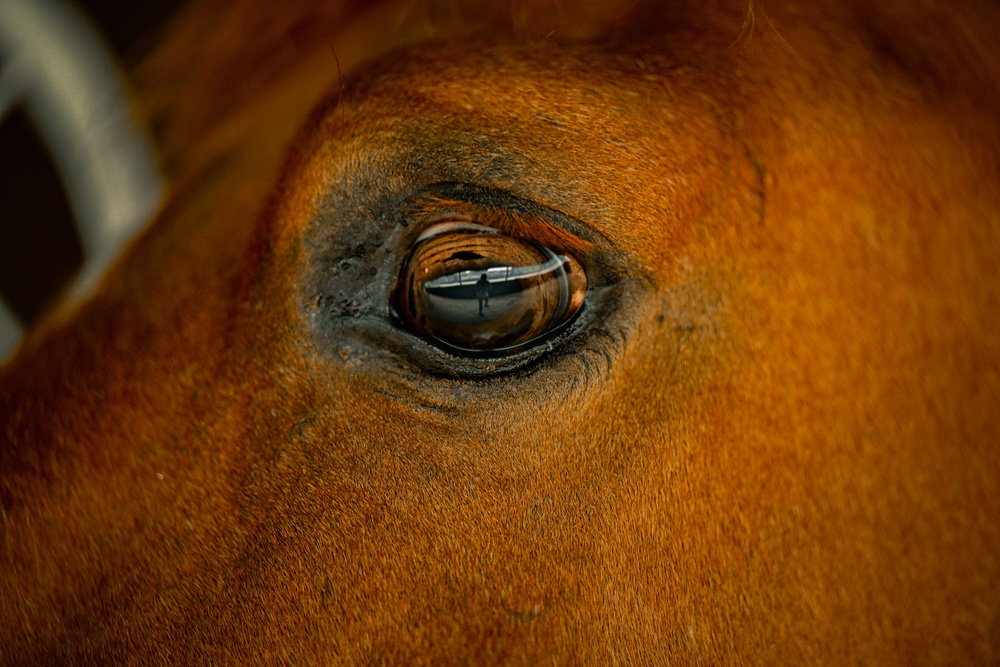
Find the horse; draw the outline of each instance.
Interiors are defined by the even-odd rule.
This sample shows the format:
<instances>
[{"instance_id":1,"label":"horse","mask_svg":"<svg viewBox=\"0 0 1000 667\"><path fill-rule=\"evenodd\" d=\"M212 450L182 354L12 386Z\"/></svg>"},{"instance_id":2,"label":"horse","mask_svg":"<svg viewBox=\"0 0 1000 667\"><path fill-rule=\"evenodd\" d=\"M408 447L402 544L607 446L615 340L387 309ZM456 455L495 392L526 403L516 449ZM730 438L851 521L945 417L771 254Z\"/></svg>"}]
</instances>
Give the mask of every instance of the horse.
<instances>
[{"instance_id":1,"label":"horse","mask_svg":"<svg viewBox=\"0 0 1000 667\"><path fill-rule=\"evenodd\" d=\"M1000 9L992 2L742 2L391 0L385 2L224 0L186 5L163 29L156 46L129 70L137 108L152 129L169 186L154 219L89 293L56 304L0 370L0 592L0 656L12 663L536 663L603 664L860 663L991 664L1000 656L1000 188Z\"/></svg>"}]
</instances>

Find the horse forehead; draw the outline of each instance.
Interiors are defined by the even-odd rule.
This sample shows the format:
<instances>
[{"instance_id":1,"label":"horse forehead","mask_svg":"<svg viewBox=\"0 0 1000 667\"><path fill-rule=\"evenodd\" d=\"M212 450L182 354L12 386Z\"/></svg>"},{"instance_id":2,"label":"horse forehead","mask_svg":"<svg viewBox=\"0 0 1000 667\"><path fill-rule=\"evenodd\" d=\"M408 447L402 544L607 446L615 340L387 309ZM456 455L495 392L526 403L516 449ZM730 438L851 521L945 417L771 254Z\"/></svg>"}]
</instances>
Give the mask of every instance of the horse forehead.
<instances>
[{"instance_id":1,"label":"horse forehead","mask_svg":"<svg viewBox=\"0 0 1000 667\"><path fill-rule=\"evenodd\" d=\"M728 64L716 70L716 78L708 83L693 67L682 65L672 56L640 57L589 45L545 46L461 41L420 47L392 55L350 75L350 84L331 98L316 136L297 153L302 165L290 185L311 188L317 201L331 195L353 197L377 187L366 181L403 182L462 181L502 190L568 214L602 234L622 250L637 252L637 260L649 267L658 263L666 236L700 213L719 185L734 183L725 175L747 167L729 123L735 116L720 82L732 76ZM302 198L288 197L295 206Z\"/></svg>"}]
</instances>

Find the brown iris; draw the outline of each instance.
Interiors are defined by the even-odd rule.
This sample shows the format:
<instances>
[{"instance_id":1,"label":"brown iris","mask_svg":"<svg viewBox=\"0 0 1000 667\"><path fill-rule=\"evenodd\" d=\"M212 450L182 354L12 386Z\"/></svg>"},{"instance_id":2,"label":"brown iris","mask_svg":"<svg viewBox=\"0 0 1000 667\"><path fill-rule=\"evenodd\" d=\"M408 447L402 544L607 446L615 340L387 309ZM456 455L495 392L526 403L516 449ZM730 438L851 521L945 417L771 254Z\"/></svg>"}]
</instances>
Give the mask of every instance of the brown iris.
<instances>
[{"instance_id":1,"label":"brown iris","mask_svg":"<svg viewBox=\"0 0 1000 667\"><path fill-rule=\"evenodd\" d=\"M586 277L581 266L575 259L528 240L509 236L493 228L468 222L447 222L434 225L423 232L414 244L403 266L394 297L397 315L418 334L457 349L469 351L498 352L522 346L547 334L569 321L580 310L587 287Z\"/></svg>"}]
</instances>

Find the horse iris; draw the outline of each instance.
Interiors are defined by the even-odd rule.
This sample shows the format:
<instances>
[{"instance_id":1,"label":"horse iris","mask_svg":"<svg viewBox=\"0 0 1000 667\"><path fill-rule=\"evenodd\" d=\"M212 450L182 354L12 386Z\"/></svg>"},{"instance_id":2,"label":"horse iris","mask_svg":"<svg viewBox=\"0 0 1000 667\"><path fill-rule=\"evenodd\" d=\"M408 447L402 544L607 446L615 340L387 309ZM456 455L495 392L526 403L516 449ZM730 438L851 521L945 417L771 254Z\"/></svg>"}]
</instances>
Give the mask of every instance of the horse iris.
<instances>
[{"instance_id":1,"label":"horse iris","mask_svg":"<svg viewBox=\"0 0 1000 667\"><path fill-rule=\"evenodd\" d=\"M575 259L528 240L512 237L492 228L470 223L442 223L429 228L418 238L404 263L394 296L395 313L418 334L446 347L469 352L502 352L523 346L539 339L568 322L582 307L587 286L586 276L581 266Z\"/></svg>"}]
</instances>

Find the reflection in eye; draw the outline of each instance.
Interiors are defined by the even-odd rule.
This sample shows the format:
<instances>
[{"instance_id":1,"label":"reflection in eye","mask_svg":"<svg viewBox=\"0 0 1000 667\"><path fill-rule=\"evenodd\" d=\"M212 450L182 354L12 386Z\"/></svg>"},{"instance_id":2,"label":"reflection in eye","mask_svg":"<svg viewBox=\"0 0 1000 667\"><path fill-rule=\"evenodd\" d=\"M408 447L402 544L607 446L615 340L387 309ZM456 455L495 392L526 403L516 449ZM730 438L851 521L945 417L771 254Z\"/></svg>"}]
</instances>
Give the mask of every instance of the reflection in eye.
<instances>
[{"instance_id":1,"label":"reflection in eye","mask_svg":"<svg viewBox=\"0 0 1000 667\"><path fill-rule=\"evenodd\" d=\"M438 224L425 231L417 240L403 267L394 298L397 314L417 333L458 349L469 351L503 351L529 343L568 322L582 306L587 285L583 269L576 260L529 241L513 238L488 227L465 222Z\"/></svg>"}]
</instances>

